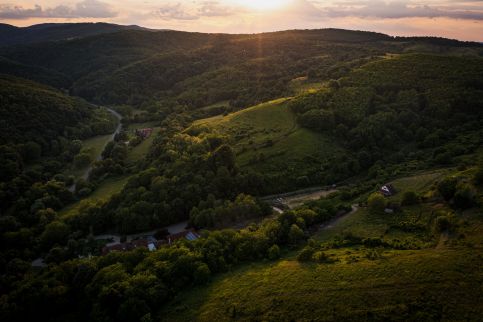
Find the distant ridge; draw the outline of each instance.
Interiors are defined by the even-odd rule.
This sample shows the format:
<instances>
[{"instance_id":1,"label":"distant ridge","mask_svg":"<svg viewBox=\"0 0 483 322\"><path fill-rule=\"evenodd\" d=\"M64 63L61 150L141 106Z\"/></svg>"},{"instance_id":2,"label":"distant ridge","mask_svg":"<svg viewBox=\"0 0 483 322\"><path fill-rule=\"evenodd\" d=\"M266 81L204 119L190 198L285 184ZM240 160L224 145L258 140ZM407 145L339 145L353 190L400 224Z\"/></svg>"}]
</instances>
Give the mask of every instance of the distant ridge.
<instances>
[{"instance_id":1,"label":"distant ridge","mask_svg":"<svg viewBox=\"0 0 483 322\"><path fill-rule=\"evenodd\" d=\"M105 23L47 23L43 24L39 24L26 27L17 27L6 24L0 24L0 46L23 45L51 41L57 41L103 34L126 30L151 30L135 25L128 26Z\"/></svg>"}]
</instances>

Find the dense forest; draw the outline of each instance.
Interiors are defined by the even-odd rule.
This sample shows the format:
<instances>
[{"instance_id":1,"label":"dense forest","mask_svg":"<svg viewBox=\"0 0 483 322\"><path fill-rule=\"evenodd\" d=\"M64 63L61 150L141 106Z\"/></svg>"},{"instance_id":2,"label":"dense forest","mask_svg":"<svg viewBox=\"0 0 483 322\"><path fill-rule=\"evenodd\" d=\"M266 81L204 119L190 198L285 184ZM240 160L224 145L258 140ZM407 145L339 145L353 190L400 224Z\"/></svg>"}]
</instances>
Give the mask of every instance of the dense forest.
<instances>
[{"instance_id":1,"label":"dense forest","mask_svg":"<svg viewBox=\"0 0 483 322\"><path fill-rule=\"evenodd\" d=\"M217 306L199 319L255 320L260 313L267 320L298 319L289 312L278 311L281 306L275 295L285 290L258 289L273 293L255 296L244 304L236 303L234 289L225 289L220 280L230 274L240 274L240 281L258 274L260 266L274 270L295 264L300 271L285 278L288 281L315 267L328 273L336 265L353 265L359 273L383 260L422 254L421 261L431 267L432 250L452 251L445 248L444 241L480 262L483 165L483 46L438 38L399 38L376 33L330 29L298 30L253 35L203 34L98 25L42 26L52 31L43 38L32 36L33 31L1 30L18 33L15 45L7 42L0 48L0 320L29 321L38 318L49 321L145 321L193 320L206 308L197 302L188 308L194 298L218 301L216 297L196 296L196 292L208 292L210 282L214 288L226 291L227 303ZM407 287L408 297L396 304L374 302L361 309L355 296L352 316L346 310L324 312L330 321L355 318L390 320L399 314L403 320L451 320L460 315L454 304L436 296L438 289L429 287L428 294ZM157 240L164 243L154 251L142 246L129 251L104 252L114 235L122 242L143 238L143 233L161 237ZM166 242L166 226L181 223L200 236L194 241ZM291 204L272 194L290 193L306 188L328 191L311 201ZM482 292L468 286L464 304L474 308L467 310L467 320L474 320L482 310L475 301ZM274 315L250 307L259 296L260 305L270 299ZM380 185L396 181L397 196L383 195ZM343 216L354 215L342 230L331 230ZM304 282L288 291L311 295ZM461 268L468 278L480 278L469 265ZM308 310L298 317L309 320L317 318ZM349 266L341 267L340 276L349 272ZM464 287L441 286L453 291Z\"/></svg>"}]
</instances>

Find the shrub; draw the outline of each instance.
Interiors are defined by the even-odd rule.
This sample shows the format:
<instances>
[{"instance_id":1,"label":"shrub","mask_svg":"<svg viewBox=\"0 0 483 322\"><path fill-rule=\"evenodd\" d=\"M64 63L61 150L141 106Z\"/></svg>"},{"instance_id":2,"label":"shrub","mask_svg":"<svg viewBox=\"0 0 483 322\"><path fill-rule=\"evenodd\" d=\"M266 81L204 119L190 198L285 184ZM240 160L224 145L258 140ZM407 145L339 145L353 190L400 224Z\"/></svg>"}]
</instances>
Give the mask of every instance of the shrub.
<instances>
[{"instance_id":1,"label":"shrub","mask_svg":"<svg viewBox=\"0 0 483 322\"><path fill-rule=\"evenodd\" d=\"M289 240L292 245L295 245L303 239L305 235L304 234L304 233L297 225L293 224L290 228L288 236Z\"/></svg>"},{"instance_id":2,"label":"shrub","mask_svg":"<svg viewBox=\"0 0 483 322\"><path fill-rule=\"evenodd\" d=\"M193 279L194 277L194 282L199 285L205 284L209 281L211 273L210 269L209 268L205 263L201 263L197 268L194 273Z\"/></svg>"},{"instance_id":3,"label":"shrub","mask_svg":"<svg viewBox=\"0 0 483 322\"><path fill-rule=\"evenodd\" d=\"M92 162L91 157L89 154L85 153L81 153L77 155L76 155L74 159L74 163L75 167L79 169L83 168L87 166Z\"/></svg>"},{"instance_id":4,"label":"shrub","mask_svg":"<svg viewBox=\"0 0 483 322\"><path fill-rule=\"evenodd\" d=\"M315 251L314 247L306 246L299 252L297 256L297 260L300 262L307 262L313 259L312 258L312 257Z\"/></svg>"},{"instance_id":5,"label":"shrub","mask_svg":"<svg viewBox=\"0 0 483 322\"><path fill-rule=\"evenodd\" d=\"M453 177L443 179L441 182L440 181L437 188L442 197L447 201L451 200L453 197L456 191L457 179Z\"/></svg>"},{"instance_id":6,"label":"shrub","mask_svg":"<svg viewBox=\"0 0 483 322\"><path fill-rule=\"evenodd\" d=\"M483 185L483 166L479 166L476 173L475 172L474 178L475 184L479 185Z\"/></svg>"},{"instance_id":7,"label":"shrub","mask_svg":"<svg viewBox=\"0 0 483 322\"><path fill-rule=\"evenodd\" d=\"M403 194L401 204L404 206L408 206L412 205L420 203L419 202L419 197L415 192L411 191L408 191Z\"/></svg>"},{"instance_id":8,"label":"shrub","mask_svg":"<svg viewBox=\"0 0 483 322\"><path fill-rule=\"evenodd\" d=\"M371 194L368 199L368 205L369 209L372 214L381 214L383 213L386 206L386 201L383 195L377 192L372 194Z\"/></svg>"},{"instance_id":9,"label":"shrub","mask_svg":"<svg viewBox=\"0 0 483 322\"><path fill-rule=\"evenodd\" d=\"M328 257L324 252L320 251L317 251L312 254L312 259L314 262L321 263L326 262L328 261Z\"/></svg>"},{"instance_id":10,"label":"shrub","mask_svg":"<svg viewBox=\"0 0 483 322\"><path fill-rule=\"evenodd\" d=\"M446 215L441 215L436 218L434 225L435 231L438 233L449 230L451 226L451 222L448 216Z\"/></svg>"},{"instance_id":11,"label":"shrub","mask_svg":"<svg viewBox=\"0 0 483 322\"><path fill-rule=\"evenodd\" d=\"M475 205L476 197L476 189L472 186L469 184L461 184L457 186L456 194L455 192L454 197L454 203L455 207L462 209L467 209L472 207Z\"/></svg>"},{"instance_id":12,"label":"shrub","mask_svg":"<svg viewBox=\"0 0 483 322\"><path fill-rule=\"evenodd\" d=\"M279 246L275 244L276 245L274 245L268 249L268 258L271 260L275 260L280 258L280 250Z\"/></svg>"}]
</instances>

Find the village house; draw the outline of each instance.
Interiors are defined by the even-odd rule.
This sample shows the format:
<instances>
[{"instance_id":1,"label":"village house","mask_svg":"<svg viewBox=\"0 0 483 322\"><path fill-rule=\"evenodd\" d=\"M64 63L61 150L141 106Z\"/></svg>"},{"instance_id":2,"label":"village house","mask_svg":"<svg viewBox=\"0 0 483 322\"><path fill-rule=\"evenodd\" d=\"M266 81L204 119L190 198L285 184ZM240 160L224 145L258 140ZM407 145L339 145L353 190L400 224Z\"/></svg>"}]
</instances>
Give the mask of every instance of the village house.
<instances>
[{"instance_id":1,"label":"village house","mask_svg":"<svg viewBox=\"0 0 483 322\"><path fill-rule=\"evenodd\" d=\"M381 193L386 197L390 197L396 194L397 192L395 188L391 184L387 184L383 186L382 186L380 190Z\"/></svg>"},{"instance_id":2,"label":"village house","mask_svg":"<svg viewBox=\"0 0 483 322\"><path fill-rule=\"evenodd\" d=\"M144 238L135 240L128 242L103 247L102 251L102 255L106 255L113 251L128 251L133 250L137 248L146 248L150 251L154 251L158 249L164 245L170 245L174 242L183 238L189 241L193 241L199 238L200 236L196 231L192 230L187 230L182 232L175 234L168 235L165 239L157 240L153 237Z\"/></svg>"},{"instance_id":3,"label":"village house","mask_svg":"<svg viewBox=\"0 0 483 322\"><path fill-rule=\"evenodd\" d=\"M136 129L135 132L136 135L142 137L140 138L146 139L150 137L153 131L153 129L151 128L145 128L143 129Z\"/></svg>"}]
</instances>

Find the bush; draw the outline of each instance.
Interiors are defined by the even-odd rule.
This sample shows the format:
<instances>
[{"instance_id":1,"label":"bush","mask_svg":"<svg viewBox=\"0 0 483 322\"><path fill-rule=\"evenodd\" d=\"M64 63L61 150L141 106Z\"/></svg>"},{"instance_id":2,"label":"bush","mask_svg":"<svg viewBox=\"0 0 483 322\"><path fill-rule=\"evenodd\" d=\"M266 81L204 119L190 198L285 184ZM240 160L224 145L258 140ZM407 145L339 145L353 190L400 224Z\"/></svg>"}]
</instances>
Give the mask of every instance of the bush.
<instances>
[{"instance_id":1,"label":"bush","mask_svg":"<svg viewBox=\"0 0 483 322\"><path fill-rule=\"evenodd\" d=\"M194 273L194 282L199 285L205 284L209 281L211 273L211 272L208 266L204 263L203 263L199 265Z\"/></svg>"},{"instance_id":2,"label":"bush","mask_svg":"<svg viewBox=\"0 0 483 322\"><path fill-rule=\"evenodd\" d=\"M280 258L280 250L279 246L275 244L276 245L274 245L268 249L268 258L271 260L275 260Z\"/></svg>"},{"instance_id":3,"label":"bush","mask_svg":"<svg viewBox=\"0 0 483 322\"><path fill-rule=\"evenodd\" d=\"M419 197L415 192L411 191L408 191L403 194L403 195L401 203L404 206L408 206L418 204L420 200L419 201Z\"/></svg>"},{"instance_id":4,"label":"bush","mask_svg":"<svg viewBox=\"0 0 483 322\"><path fill-rule=\"evenodd\" d=\"M306 246L301 250L297 256L297 260L300 262L307 262L312 260L312 257L315 251L315 249L309 246Z\"/></svg>"},{"instance_id":5,"label":"bush","mask_svg":"<svg viewBox=\"0 0 483 322\"><path fill-rule=\"evenodd\" d=\"M449 230L451 226L451 222L448 216L444 215L441 215L436 218L434 226L436 232L439 233Z\"/></svg>"},{"instance_id":6,"label":"bush","mask_svg":"<svg viewBox=\"0 0 483 322\"><path fill-rule=\"evenodd\" d=\"M293 224L290 228L288 236L289 240L292 245L295 245L302 240L305 236L303 231L297 225Z\"/></svg>"},{"instance_id":7,"label":"bush","mask_svg":"<svg viewBox=\"0 0 483 322\"><path fill-rule=\"evenodd\" d=\"M454 206L461 209L467 209L472 207L475 205L476 197L476 189L472 186L469 184L461 184L457 186L456 194L455 192L454 197Z\"/></svg>"},{"instance_id":8,"label":"bush","mask_svg":"<svg viewBox=\"0 0 483 322\"><path fill-rule=\"evenodd\" d=\"M456 191L457 180L454 177L444 178L441 182L440 181L437 188L442 197L447 201L451 200L453 197Z\"/></svg>"},{"instance_id":9,"label":"bush","mask_svg":"<svg viewBox=\"0 0 483 322\"><path fill-rule=\"evenodd\" d=\"M474 178L475 184L479 185L483 185L483 166L479 166L476 173L475 172Z\"/></svg>"},{"instance_id":10,"label":"bush","mask_svg":"<svg viewBox=\"0 0 483 322\"><path fill-rule=\"evenodd\" d=\"M386 201L383 195L377 192L372 194L371 194L368 199L368 203L369 211L373 214L381 214L384 212L386 205Z\"/></svg>"},{"instance_id":11,"label":"bush","mask_svg":"<svg viewBox=\"0 0 483 322\"><path fill-rule=\"evenodd\" d=\"M313 253L312 258L313 261L319 263L327 262L328 261L328 257L324 252L320 251L317 251Z\"/></svg>"},{"instance_id":12,"label":"bush","mask_svg":"<svg viewBox=\"0 0 483 322\"><path fill-rule=\"evenodd\" d=\"M81 169L88 166L90 164L92 160L90 155L86 153L81 153L77 155L76 155L74 159L74 166L79 169Z\"/></svg>"}]
</instances>

